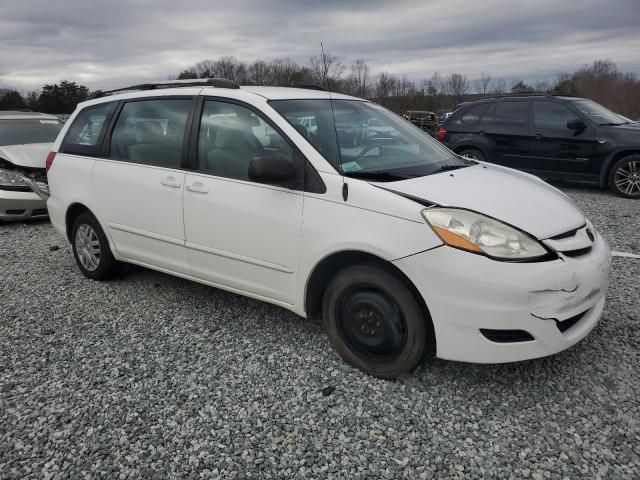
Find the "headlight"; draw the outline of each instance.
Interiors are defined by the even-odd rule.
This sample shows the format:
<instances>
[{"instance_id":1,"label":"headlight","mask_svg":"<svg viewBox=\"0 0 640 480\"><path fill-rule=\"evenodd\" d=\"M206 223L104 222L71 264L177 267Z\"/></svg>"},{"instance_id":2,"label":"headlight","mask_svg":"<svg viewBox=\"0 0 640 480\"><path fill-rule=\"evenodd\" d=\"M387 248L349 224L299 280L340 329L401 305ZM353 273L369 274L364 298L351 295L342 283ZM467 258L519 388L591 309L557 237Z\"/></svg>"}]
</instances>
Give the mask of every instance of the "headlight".
<instances>
[{"instance_id":1,"label":"headlight","mask_svg":"<svg viewBox=\"0 0 640 480\"><path fill-rule=\"evenodd\" d=\"M421 211L424 217L444 243L453 247L503 260L518 260L531 259L547 255L548 251L535 239L506 224L480 214L461 209L447 208L432 208Z\"/></svg>"},{"instance_id":2,"label":"headlight","mask_svg":"<svg viewBox=\"0 0 640 480\"><path fill-rule=\"evenodd\" d=\"M23 181L22 176L19 172L2 168L0 168L0 187L26 186L27 184Z\"/></svg>"}]
</instances>

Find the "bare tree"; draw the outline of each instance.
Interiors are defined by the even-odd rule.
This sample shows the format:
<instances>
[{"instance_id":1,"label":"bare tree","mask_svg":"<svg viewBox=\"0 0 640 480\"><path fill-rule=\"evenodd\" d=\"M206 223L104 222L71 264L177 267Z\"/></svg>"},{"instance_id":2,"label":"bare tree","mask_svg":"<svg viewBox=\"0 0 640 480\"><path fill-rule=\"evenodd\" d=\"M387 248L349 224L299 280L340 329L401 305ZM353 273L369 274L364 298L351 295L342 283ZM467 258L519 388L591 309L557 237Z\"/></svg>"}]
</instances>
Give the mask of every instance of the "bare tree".
<instances>
[{"instance_id":1,"label":"bare tree","mask_svg":"<svg viewBox=\"0 0 640 480\"><path fill-rule=\"evenodd\" d=\"M504 78L499 78L494 82L494 86L492 92L492 93L497 94L504 94L506 91L506 82Z\"/></svg>"},{"instance_id":2,"label":"bare tree","mask_svg":"<svg viewBox=\"0 0 640 480\"><path fill-rule=\"evenodd\" d=\"M350 93L356 96L363 97L368 97L369 79L369 66L362 60L356 60L351 66L351 72L347 80L347 84L350 85Z\"/></svg>"},{"instance_id":3,"label":"bare tree","mask_svg":"<svg viewBox=\"0 0 640 480\"><path fill-rule=\"evenodd\" d=\"M482 72L480 78L474 81L475 89L476 93L481 94L487 94L490 90L490 86L492 78L488 73Z\"/></svg>"},{"instance_id":4,"label":"bare tree","mask_svg":"<svg viewBox=\"0 0 640 480\"><path fill-rule=\"evenodd\" d=\"M468 83L467 78L463 75L459 73L451 73L445 80L445 91L450 95L458 99L467 93L468 87Z\"/></svg>"},{"instance_id":5,"label":"bare tree","mask_svg":"<svg viewBox=\"0 0 640 480\"><path fill-rule=\"evenodd\" d=\"M290 85L292 84L296 74L300 69L298 64L289 58L280 58L272 61L270 67L272 75L272 84L277 85Z\"/></svg>"},{"instance_id":6,"label":"bare tree","mask_svg":"<svg viewBox=\"0 0 640 480\"><path fill-rule=\"evenodd\" d=\"M378 98L385 98L390 96L393 91L396 82L396 78L391 74L387 71L382 71L378 76L375 88L375 96Z\"/></svg>"},{"instance_id":7,"label":"bare tree","mask_svg":"<svg viewBox=\"0 0 640 480\"><path fill-rule=\"evenodd\" d=\"M269 66L266 62L262 61L257 61L247 66L247 79L251 84L258 85L269 85L271 78L271 71Z\"/></svg>"},{"instance_id":8,"label":"bare tree","mask_svg":"<svg viewBox=\"0 0 640 480\"><path fill-rule=\"evenodd\" d=\"M309 69L313 79L313 81L319 85L325 85L328 81L330 89L334 89L336 85L339 81L343 73L345 68L337 56L328 53L323 56L322 55L312 56L309 60Z\"/></svg>"},{"instance_id":9,"label":"bare tree","mask_svg":"<svg viewBox=\"0 0 640 480\"><path fill-rule=\"evenodd\" d=\"M444 90L444 82L442 78L438 72L434 72L430 79L427 81L426 88L426 94L432 96L436 96L436 95L445 93Z\"/></svg>"}]
</instances>

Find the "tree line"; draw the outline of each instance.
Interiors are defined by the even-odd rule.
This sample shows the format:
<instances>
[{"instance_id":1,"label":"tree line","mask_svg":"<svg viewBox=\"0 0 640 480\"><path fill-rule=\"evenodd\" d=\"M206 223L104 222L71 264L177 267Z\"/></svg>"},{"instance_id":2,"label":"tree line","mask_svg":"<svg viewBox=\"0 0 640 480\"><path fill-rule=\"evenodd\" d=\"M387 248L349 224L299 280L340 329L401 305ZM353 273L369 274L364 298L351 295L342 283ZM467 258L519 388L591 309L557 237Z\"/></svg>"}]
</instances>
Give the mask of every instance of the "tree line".
<instances>
[{"instance_id":1,"label":"tree line","mask_svg":"<svg viewBox=\"0 0 640 480\"><path fill-rule=\"evenodd\" d=\"M640 81L635 74L620 71L614 62L607 60L598 60L589 65L584 65L573 73L560 75L554 82L541 81L530 85L521 78L510 82L501 77L494 77L485 71L472 79L460 73L441 74L436 72L416 82L386 71L373 75L364 59L345 64L336 55L328 54L324 56L311 56L306 63L301 64L289 58L278 58L269 62L261 61L247 63L230 56L199 61L168 79L226 78L242 85L275 85L280 86L308 84L322 86L332 91L374 100L397 112L412 109L441 112L453 110L459 103L483 96L510 93L546 93L578 96L592 99L625 116L635 119L640 118ZM77 103L88 98L90 92L88 88L73 82L64 80L57 84L46 84L41 89L23 94L11 88L0 89L0 110L15 109L28 109L49 113L71 113Z\"/></svg>"}]
</instances>

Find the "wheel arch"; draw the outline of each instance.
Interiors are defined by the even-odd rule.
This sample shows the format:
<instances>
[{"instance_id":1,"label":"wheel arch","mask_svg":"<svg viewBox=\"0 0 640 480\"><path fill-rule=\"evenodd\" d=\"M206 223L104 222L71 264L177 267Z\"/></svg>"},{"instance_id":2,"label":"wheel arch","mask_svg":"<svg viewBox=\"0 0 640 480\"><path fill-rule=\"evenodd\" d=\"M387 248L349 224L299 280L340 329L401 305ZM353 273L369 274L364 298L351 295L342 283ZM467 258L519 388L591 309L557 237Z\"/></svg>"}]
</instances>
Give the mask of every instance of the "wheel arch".
<instances>
[{"instance_id":1,"label":"wheel arch","mask_svg":"<svg viewBox=\"0 0 640 480\"><path fill-rule=\"evenodd\" d=\"M632 155L640 155L640 148L635 147L635 148L630 147L628 148L624 148L617 150L610 154L605 160L600 172L599 183L599 187L608 187L608 181L612 166L619 160L625 157Z\"/></svg>"},{"instance_id":2,"label":"wheel arch","mask_svg":"<svg viewBox=\"0 0 640 480\"><path fill-rule=\"evenodd\" d=\"M435 353L436 341L434 328L429 309L425 300L411 280L396 266L391 262L371 253L358 250L343 250L328 255L317 263L309 276L305 286L304 305L307 318L318 318L322 313L322 300L326 285L339 271L356 264L365 264L374 265L387 271L401 280L411 292L420 306L426 323L428 338L432 345L427 345L427 352Z\"/></svg>"},{"instance_id":3,"label":"wheel arch","mask_svg":"<svg viewBox=\"0 0 640 480\"><path fill-rule=\"evenodd\" d=\"M98 219L91 209L84 204L80 202L75 202L70 204L65 213L65 230L67 237L70 242L72 241L72 229L76 218L82 213L87 212L94 217L105 233L105 234L110 242L111 240L107 234L105 228Z\"/></svg>"},{"instance_id":4,"label":"wheel arch","mask_svg":"<svg viewBox=\"0 0 640 480\"><path fill-rule=\"evenodd\" d=\"M474 144L463 143L453 148L454 153L458 154L462 151L468 149L472 149L480 151L484 156L485 157L485 161L488 161L489 157L489 156L485 148Z\"/></svg>"}]
</instances>

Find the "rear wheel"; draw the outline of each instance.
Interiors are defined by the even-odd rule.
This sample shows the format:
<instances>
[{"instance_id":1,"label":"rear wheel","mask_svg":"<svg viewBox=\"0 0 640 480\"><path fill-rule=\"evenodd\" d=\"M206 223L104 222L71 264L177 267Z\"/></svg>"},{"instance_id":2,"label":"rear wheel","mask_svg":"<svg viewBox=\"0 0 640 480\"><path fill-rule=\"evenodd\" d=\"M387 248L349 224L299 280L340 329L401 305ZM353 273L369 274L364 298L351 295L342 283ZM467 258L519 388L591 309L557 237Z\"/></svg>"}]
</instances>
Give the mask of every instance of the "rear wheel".
<instances>
[{"instance_id":1,"label":"rear wheel","mask_svg":"<svg viewBox=\"0 0 640 480\"><path fill-rule=\"evenodd\" d=\"M405 284L390 272L372 265L356 265L342 270L329 282L323 298L323 309L324 325L331 343L343 359L355 367L380 378L392 379L403 373L413 370L422 359L428 342L426 323L430 319L425 319L421 307Z\"/></svg>"},{"instance_id":2,"label":"rear wheel","mask_svg":"<svg viewBox=\"0 0 640 480\"><path fill-rule=\"evenodd\" d=\"M485 155L480 151L481 150L470 148L469 148L461 150L458 154L458 155L475 160L482 161L486 161Z\"/></svg>"},{"instance_id":3,"label":"rear wheel","mask_svg":"<svg viewBox=\"0 0 640 480\"><path fill-rule=\"evenodd\" d=\"M619 160L612 166L609 176L609 185L610 189L620 196L627 198L640 199L640 155L630 155Z\"/></svg>"},{"instance_id":4,"label":"rear wheel","mask_svg":"<svg viewBox=\"0 0 640 480\"><path fill-rule=\"evenodd\" d=\"M75 260L82 273L87 277L96 280L106 280L114 277L117 273L119 269L119 264L114 258L112 254L105 234L94 216L87 212L78 215L73 225L71 242Z\"/></svg>"}]
</instances>

